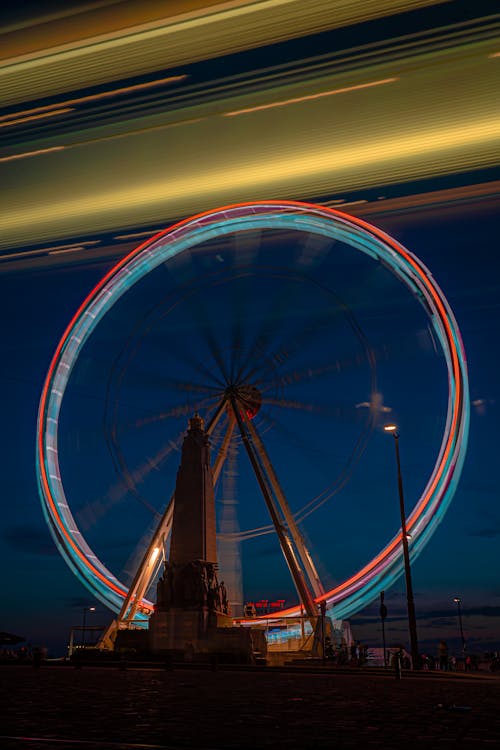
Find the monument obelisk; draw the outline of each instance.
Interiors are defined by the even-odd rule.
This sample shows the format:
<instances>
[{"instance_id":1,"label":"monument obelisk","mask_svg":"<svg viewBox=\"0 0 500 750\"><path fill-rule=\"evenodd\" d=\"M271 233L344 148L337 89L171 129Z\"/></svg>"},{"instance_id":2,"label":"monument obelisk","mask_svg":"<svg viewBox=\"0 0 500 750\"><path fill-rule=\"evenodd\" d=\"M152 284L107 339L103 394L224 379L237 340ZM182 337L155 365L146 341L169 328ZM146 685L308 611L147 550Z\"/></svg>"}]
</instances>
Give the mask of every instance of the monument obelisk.
<instances>
[{"instance_id":1,"label":"monument obelisk","mask_svg":"<svg viewBox=\"0 0 500 750\"><path fill-rule=\"evenodd\" d=\"M210 463L210 448L202 417L196 415L189 420L188 430L183 443L181 461L177 476L169 558L157 586L157 602L149 623L150 648L154 652L210 653L220 649L220 629L242 630L232 628L233 623L230 615L227 595L223 581L219 582L217 572L216 519L212 469Z\"/></svg>"},{"instance_id":2,"label":"monument obelisk","mask_svg":"<svg viewBox=\"0 0 500 750\"><path fill-rule=\"evenodd\" d=\"M195 560L203 560L213 565L217 564L215 506L212 472L210 462L210 450L208 437L205 433L203 419L196 414L189 422L188 431L183 443L181 463L177 475L169 561L173 566L183 566Z\"/></svg>"}]
</instances>

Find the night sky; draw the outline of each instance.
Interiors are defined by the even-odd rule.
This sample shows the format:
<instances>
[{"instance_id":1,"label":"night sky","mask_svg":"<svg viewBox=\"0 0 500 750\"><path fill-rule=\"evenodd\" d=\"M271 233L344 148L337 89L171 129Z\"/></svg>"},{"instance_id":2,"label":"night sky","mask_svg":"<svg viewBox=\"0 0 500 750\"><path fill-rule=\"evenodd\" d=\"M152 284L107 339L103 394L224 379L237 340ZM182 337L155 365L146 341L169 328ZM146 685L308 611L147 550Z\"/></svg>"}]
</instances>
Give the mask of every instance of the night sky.
<instances>
[{"instance_id":1,"label":"night sky","mask_svg":"<svg viewBox=\"0 0 500 750\"><path fill-rule=\"evenodd\" d=\"M391 439L382 431L385 421L398 421L407 512L413 507L432 469L446 417L446 367L419 303L386 269L341 243L333 245L315 237L270 232L260 235L232 236L159 269L119 302L89 342L73 374L61 418L61 462L66 491L85 538L114 573L128 580L155 518L172 492L183 430L192 411L210 414L204 387L215 388L220 369L215 352L229 371L245 363L264 390L264 403L255 420L294 512L349 470L346 484L304 521L304 532L325 585L332 586L360 568L399 530L395 457ZM500 262L498 258L498 191L492 188L490 197L379 212L367 219L393 236L425 262L448 300L460 326L467 356L472 408L468 451L458 490L441 525L412 567L420 646L432 653L443 636L458 654L460 644L454 597L461 596L465 635L471 652L481 653L500 644L500 514L498 507L500 485L496 468L499 413ZM123 251L113 250L108 233L86 232L111 251L68 262L0 271L2 417L5 437L2 450L0 560L3 600L0 629L19 634L62 655L71 627L80 625L84 607L95 606L91 624L106 625L112 615L85 590L60 557L43 519L35 476L35 443L38 402L52 353L74 311ZM242 542L244 600L283 598L289 606L297 600L273 534ZM237 474L234 487L219 488L216 501L220 525L224 509L224 490L237 505L239 529L246 530L269 523L240 445L233 466ZM392 185L390 198L495 181L498 176L493 168ZM408 642L403 579L386 592L388 642ZM377 601L350 620L355 638L373 646L381 645ZM350 465L353 448L366 431L368 411L376 404L376 419L362 454ZM124 482L120 459L135 478L133 490ZM387 192L382 185L365 194L370 201ZM333 358L340 366L324 373ZM375 368L370 367L367 350L374 354ZM290 199L311 199L295 192ZM331 192L316 199L334 199Z\"/></svg>"}]
</instances>

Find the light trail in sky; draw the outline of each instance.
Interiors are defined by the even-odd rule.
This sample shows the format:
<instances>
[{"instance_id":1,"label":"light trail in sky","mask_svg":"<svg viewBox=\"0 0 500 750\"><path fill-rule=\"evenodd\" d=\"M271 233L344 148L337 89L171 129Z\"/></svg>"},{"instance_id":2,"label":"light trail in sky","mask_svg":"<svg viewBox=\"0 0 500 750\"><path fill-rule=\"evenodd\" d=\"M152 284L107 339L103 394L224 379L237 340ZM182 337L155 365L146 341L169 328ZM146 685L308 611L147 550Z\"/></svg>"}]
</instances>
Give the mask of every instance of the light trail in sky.
<instances>
[{"instance_id":1,"label":"light trail in sky","mask_svg":"<svg viewBox=\"0 0 500 750\"><path fill-rule=\"evenodd\" d=\"M206 83L195 82L191 70L169 76L160 73L151 81L126 85L107 80L108 90L60 97L62 101L22 107L25 115L45 113L62 104L77 108L50 122L19 123L19 138L14 123L22 108L3 116L4 131L10 139L0 151L0 179L5 189L0 214L0 249L59 241L91 232L123 232L160 224L225 202L269 197L286 199L355 194L349 202L354 206L365 197L358 192L421 180L494 168L500 161L500 101L496 95L498 80L496 23L494 16L400 36L293 62L228 76ZM277 13L294 7L301 18L297 3L259 3ZM366 3L356 5L349 0L343 7L346 13L368 13ZM231 13L253 13L253 3L231 5ZM143 110L134 97L128 103L120 98L125 92L146 98ZM39 98L46 91L35 75L32 90ZM382 3L380 13L389 12L397 5ZM0 88L9 68L0 66ZM151 109L145 92L155 90ZM78 78L67 79L67 86L78 86ZM247 45L251 45L252 31L247 29ZM101 65L96 51L92 66ZM200 17L188 20L196 28ZM215 23L212 5L209 25ZM146 55L143 61L146 68L151 62ZM168 84L182 82L180 89Z\"/></svg>"},{"instance_id":2,"label":"light trail in sky","mask_svg":"<svg viewBox=\"0 0 500 750\"><path fill-rule=\"evenodd\" d=\"M263 104L248 108L223 113L225 117L230 117L273 108L278 107L287 106L292 104L301 103L339 94L351 92L395 82L400 79L396 77L393 77L380 80L357 84L327 91L323 91L318 93L305 95L285 100Z\"/></svg>"},{"instance_id":3,"label":"light trail in sky","mask_svg":"<svg viewBox=\"0 0 500 750\"><path fill-rule=\"evenodd\" d=\"M72 25L62 18L60 24L53 20L45 33L36 29L0 36L0 104L7 96L11 102L28 100L37 97L54 95L72 89L87 87L107 82L111 71L115 80L219 56L341 27L397 13L438 4L437 0L338 0L334 3L329 0L234 0L192 3L189 9L179 0L158 0L153 11L136 3L120 3L120 14L107 14L105 19L98 13L78 16L78 23Z\"/></svg>"}]
</instances>

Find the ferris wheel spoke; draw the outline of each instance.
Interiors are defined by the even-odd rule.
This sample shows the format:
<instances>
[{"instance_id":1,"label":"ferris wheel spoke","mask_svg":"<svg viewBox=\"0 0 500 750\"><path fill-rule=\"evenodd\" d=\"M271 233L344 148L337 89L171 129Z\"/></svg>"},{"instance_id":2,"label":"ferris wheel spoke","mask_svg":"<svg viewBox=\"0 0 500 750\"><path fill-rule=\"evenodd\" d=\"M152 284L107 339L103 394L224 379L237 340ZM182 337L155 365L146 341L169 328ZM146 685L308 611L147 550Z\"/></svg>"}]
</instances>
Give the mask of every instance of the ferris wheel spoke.
<instances>
[{"instance_id":1,"label":"ferris wheel spoke","mask_svg":"<svg viewBox=\"0 0 500 750\"><path fill-rule=\"evenodd\" d=\"M216 377L212 372L212 380L221 384L227 384L229 381L229 373L227 364L224 360L223 350L220 345L209 323L211 319L210 313L203 303L203 297L200 293L191 297L192 304L189 307L189 312L195 326L195 330L192 334L192 338L196 341L196 336L199 335L203 343L207 348L215 365L217 365L220 377Z\"/></svg>"},{"instance_id":2,"label":"ferris wheel spoke","mask_svg":"<svg viewBox=\"0 0 500 750\"><path fill-rule=\"evenodd\" d=\"M229 336L230 340L230 362L229 366L230 382L237 382L237 374L241 368L241 361L248 336L244 323L248 320L247 312L250 307L252 300L248 292L246 283L240 283L230 285L230 303L231 307ZM245 272L234 277L234 280L242 280L249 281L248 275Z\"/></svg>"},{"instance_id":3,"label":"ferris wheel spoke","mask_svg":"<svg viewBox=\"0 0 500 750\"><path fill-rule=\"evenodd\" d=\"M356 466L367 446L375 425L371 418L365 425L356 442L342 469L333 482L332 482L293 514L296 523L301 523L310 515L341 491L349 481ZM303 440L301 434L291 431L278 420L261 411L260 415L264 423L271 427L282 435L288 443L292 444L299 448L302 456L310 455L315 464L320 456L320 465L324 465L324 459L330 466L332 455L318 447L314 448L310 443ZM270 533L273 530L269 527L261 527L241 532L241 539L248 539Z\"/></svg>"},{"instance_id":4,"label":"ferris wheel spoke","mask_svg":"<svg viewBox=\"0 0 500 750\"><path fill-rule=\"evenodd\" d=\"M308 461L310 465L324 474L328 484L318 495L308 501L295 512L297 522L301 521L310 513L305 511L314 505L314 508L318 507L344 486L350 477L357 463L361 457L367 445L374 428L373 422L369 421L365 423L350 453L342 459L343 465L333 483L331 479L331 468L325 473L324 466L331 467L333 461L337 460L333 454L318 444L314 445L309 441L304 440L302 434L295 430L291 430L279 420L261 411L261 417L264 424L278 433L287 444L298 449L302 457Z\"/></svg>"},{"instance_id":5,"label":"ferris wheel spoke","mask_svg":"<svg viewBox=\"0 0 500 750\"><path fill-rule=\"evenodd\" d=\"M328 463L331 462L332 456L330 452L322 448L318 445L313 445L310 441L304 440L300 431L291 429L283 423L283 421L277 418L275 414L269 414L263 408L258 415L267 429L271 429L280 435L289 445L299 449L303 456L310 456L312 460L327 459Z\"/></svg>"},{"instance_id":6,"label":"ferris wheel spoke","mask_svg":"<svg viewBox=\"0 0 500 750\"><path fill-rule=\"evenodd\" d=\"M314 498L304 505L296 515L297 522L300 523L328 501L341 490L347 484L351 477L355 467L366 449L368 442L375 426L371 422L359 437L343 469L334 482L326 488Z\"/></svg>"},{"instance_id":7,"label":"ferris wheel spoke","mask_svg":"<svg viewBox=\"0 0 500 750\"><path fill-rule=\"evenodd\" d=\"M230 286L230 302L232 310L230 317L231 324L230 337L230 348L231 354L230 371L231 383L238 382L240 375L242 357L249 333L245 329L244 322L249 323L248 311L254 307L255 287L255 279L256 275L255 264L260 248L262 231L253 229L248 231L234 234L231 239L234 250L232 254L232 271L231 278L233 282Z\"/></svg>"},{"instance_id":8,"label":"ferris wheel spoke","mask_svg":"<svg viewBox=\"0 0 500 750\"><path fill-rule=\"evenodd\" d=\"M208 367L206 363L206 357L199 357L195 356L192 350L186 350L182 342L167 337L162 330L161 339L160 352L163 357L168 357L168 361L172 360L172 364L178 363L185 366L199 377L202 376L206 386L211 385L215 388L225 387L225 382L223 378L219 378L212 368Z\"/></svg>"},{"instance_id":9,"label":"ferris wheel spoke","mask_svg":"<svg viewBox=\"0 0 500 750\"><path fill-rule=\"evenodd\" d=\"M322 415L328 418L333 417L347 419L356 416L356 410L354 406L337 405L322 403L318 403L314 404L310 402L291 400L282 398L262 397L262 405L277 406L288 410L305 412L317 415Z\"/></svg>"},{"instance_id":10,"label":"ferris wheel spoke","mask_svg":"<svg viewBox=\"0 0 500 750\"><path fill-rule=\"evenodd\" d=\"M131 427L136 428L144 427L152 424L172 418L178 418L184 416L188 416L194 412L211 408L220 400L220 394L215 394L212 396L195 401L183 403L164 411L149 415L136 420Z\"/></svg>"},{"instance_id":11,"label":"ferris wheel spoke","mask_svg":"<svg viewBox=\"0 0 500 750\"><path fill-rule=\"evenodd\" d=\"M252 364L257 360L261 361L263 354L269 356L267 351L279 335L280 330L284 325L288 325L291 311L298 293L297 285L292 286L283 282L279 287L279 291L273 296L269 305L263 316L262 321L256 332L250 345L246 359L237 374L237 381L247 380L250 373L244 370L248 364ZM280 274L285 278L285 274Z\"/></svg>"},{"instance_id":12,"label":"ferris wheel spoke","mask_svg":"<svg viewBox=\"0 0 500 750\"><path fill-rule=\"evenodd\" d=\"M205 382L201 383L191 378L180 379L156 373L135 371L134 373L128 371L124 379L119 383L125 385L127 389L153 390L159 390L165 393L165 390L180 391L214 392L220 390L221 386L211 379L213 384Z\"/></svg>"},{"instance_id":13,"label":"ferris wheel spoke","mask_svg":"<svg viewBox=\"0 0 500 750\"><path fill-rule=\"evenodd\" d=\"M254 382L264 394L270 390L279 387L299 385L333 376L338 376L350 370L359 368L367 365L367 360L360 354L353 357L333 360L329 358L325 363L320 363L296 369L284 369L273 378L269 379L258 377ZM372 388L375 389L376 383L373 367L369 362L371 374Z\"/></svg>"},{"instance_id":14,"label":"ferris wheel spoke","mask_svg":"<svg viewBox=\"0 0 500 750\"><path fill-rule=\"evenodd\" d=\"M263 380L278 369L282 371L287 365L292 366L297 357L303 358L308 349L316 346L318 339L331 329L332 323L332 311L321 313L308 321L308 323L295 330L289 335L282 342L267 353L267 357L256 364L252 363L252 368L244 374L246 379L250 379L256 376Z\"/></svg>"},{"instance_id":15,"label":"ferris wheel spoke","mask_svg":"<svg viewBox=\"0 0 500 750\"><path fill-rule=\"evenodd\" d=\"M130 469L116 440L116 436L112 436L113 445L112 456L116 471L123 481L113 485L108 491L107 495L121 501L129 492L144 505L155 515L159 515L157 509L152 506L142 497L137 488L153 470L158 470L163 462L174 452L179 452L184 435L184 430L182 429L152 456L148 457L134 468Z\"/></svg>"},{"instance_id":16,"label":"ferris wheel spoke","mask_svg":"<svg viewBox=\"0 0 500 750\"><path fill-rule=\"evenodd\" d=\"M109 509L117 503L123 500L129 492L156 517L160 517L158 510L147 501L138 490L138 486L143 483L151 472L159 469L161 465L172 453L180 450L185 432L183 427L168 443L164 445L152 456L133 469L128 466L117 439L116 433L108 435L111 446L111 454L115 469L123 481L113 485L105 496L109 498ZM213 415L207 431L211 434L213 428L211 423L215 424L223 409L223 402L218 398L218 403L209 405L213 410ZM98 514L103 516L103 504L102 500L92 505L87 506L87 514L89 518ZM195 404L186 405L181 416L192 414L195 410L208 406L206 402Z\"/></svg>"},{"instance_id":17,"label":"ferris wheel spoke","mask_svg":"<svg viewBox=\"0 0 500 750\"><path fill-rule=\"evenodd\" d=\"M301 354L309 348L316 345L318 337L324 335L325 331L331 329L334 313L338 318L346 321L358 340L360 349L354 357L351 355L343 360L341 368L338 358L335 364L339 372L348 366L368 364L371 371L373 385L375 381L375 375L376 353L348 305L334 293L329 291L335 303L335 308L323 311L303 325L300 330L294 332L292 337L283 343L279 350L273 353L271 360L279 363L291 361L295 355ZM306 371L309 375L310 368Z\"/></svg>"}]
</instances>

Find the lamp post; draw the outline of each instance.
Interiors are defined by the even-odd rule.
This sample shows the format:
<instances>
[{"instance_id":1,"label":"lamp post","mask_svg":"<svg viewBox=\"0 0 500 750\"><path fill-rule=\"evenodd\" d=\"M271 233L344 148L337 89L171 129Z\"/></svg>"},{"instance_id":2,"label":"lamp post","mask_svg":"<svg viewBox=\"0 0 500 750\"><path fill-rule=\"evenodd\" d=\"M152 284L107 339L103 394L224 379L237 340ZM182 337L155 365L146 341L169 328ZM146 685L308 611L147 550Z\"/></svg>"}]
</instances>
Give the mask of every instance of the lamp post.
<instances>
[{"instance_id":1,"label":"lamp post","mask_svg":"<svg viewBox=\"0 0 500 750\"><path fill-rule=\"evenodd\" d=\"M395 448L397 468L399 498L401 522L401 533L403 552L406 584L407 606L412 666L414 670L420 668L420 657L419 653L415 611L411 573L407 531L402 478L400 461L399 444L399 434L396 424L389 424L384 427L384 431L393 435Z\"/></svg>"},{"instance_id":2,"label":"lamp post","mask_svg":"<svg viewBox=\"0 0 500 750\"><path fill-rule=\"evenodd\" d=\"M466 643L463 630L462 618L461 607L461 601L460 597L454 597L453 601L456 603L458 616L459 628L462 646L462 652L465 657L466 650Z\"/></svg>"},{"instance_id":3,"label":"lamp post","mask_svg":"<svg viewBox=\"0 0 500 750\"><path fill-rule=\"evenodd\" d=\"M95 612L96 609L94 605L89 607L84 607L83 610L82 634L82 649L85 648L86 623L86 617L87 611L90 612Z\"/></svg>"},{"instance_id":4,"label":"lamp post","mask_svg":"<svg viewBox=\"0 0 500 750\"><path fill-rule=\"evenodd\" d=\"M386 649L385 626L385 620L387 616L387 608L384 602L385 592L381 590L380 595L380 614L382 626L382 632L383 652L384 668L388 667L387 666L387 653Z\"/></svg>"}]
</instances>

